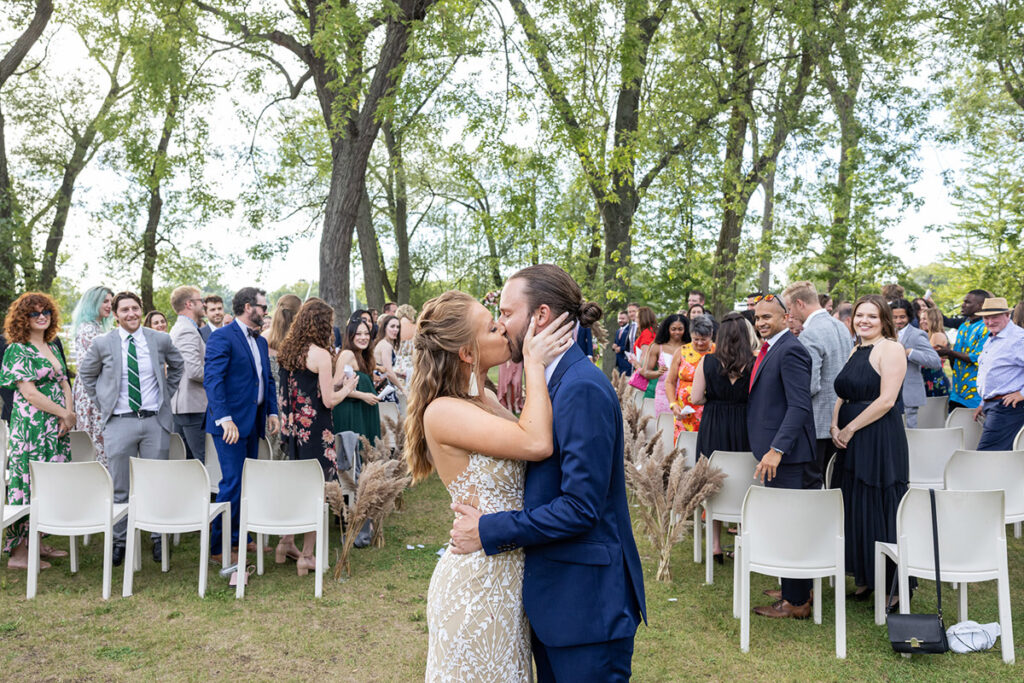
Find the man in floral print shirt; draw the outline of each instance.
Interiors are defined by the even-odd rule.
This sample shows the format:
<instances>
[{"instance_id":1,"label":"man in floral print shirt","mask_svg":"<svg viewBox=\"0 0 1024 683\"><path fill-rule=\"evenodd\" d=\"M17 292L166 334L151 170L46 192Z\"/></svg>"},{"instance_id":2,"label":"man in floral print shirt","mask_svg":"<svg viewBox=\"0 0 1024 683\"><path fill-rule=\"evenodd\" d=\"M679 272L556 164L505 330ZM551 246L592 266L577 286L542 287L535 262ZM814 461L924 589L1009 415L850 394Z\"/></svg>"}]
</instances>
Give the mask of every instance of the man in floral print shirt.
<instances>
[{"instance_id":1,"label":"man in floral print shirt","mask_svg":"<svg viewBox=\"0 0 1024 683\"><path fill-rule=\"evenodd\" d=\"M977 388L978 361L987 333L984 321L976 314L990 294L984 290L977 289L971 291L965 296L961 308L962 314L966 319L959 329L953 348L940 347L936 350L941 357L950 359L953 373L952 389L949 400L949 411L959 407L976 408L981 401Z\"/></svg>"}]
</instances>

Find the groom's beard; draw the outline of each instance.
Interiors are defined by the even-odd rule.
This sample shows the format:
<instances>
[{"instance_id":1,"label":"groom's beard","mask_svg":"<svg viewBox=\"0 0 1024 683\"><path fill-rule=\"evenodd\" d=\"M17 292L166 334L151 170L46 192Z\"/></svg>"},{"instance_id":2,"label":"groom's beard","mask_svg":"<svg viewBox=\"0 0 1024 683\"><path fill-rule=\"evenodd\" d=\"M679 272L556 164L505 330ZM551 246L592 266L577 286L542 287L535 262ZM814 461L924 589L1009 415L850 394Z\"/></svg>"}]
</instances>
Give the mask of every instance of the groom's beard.
<instances>
[{"instance_id":1,"label":"groom's beard","mask_svg":"<svg viewBox=\"0 0 1024 683\"><path fill-rule=\"evenodd\" d=\"M505 333L508 340L512 363L520 363L524 361L523 350L523 346L526 331L525 330L514 338Z\"/></svg>"}]
</instances>

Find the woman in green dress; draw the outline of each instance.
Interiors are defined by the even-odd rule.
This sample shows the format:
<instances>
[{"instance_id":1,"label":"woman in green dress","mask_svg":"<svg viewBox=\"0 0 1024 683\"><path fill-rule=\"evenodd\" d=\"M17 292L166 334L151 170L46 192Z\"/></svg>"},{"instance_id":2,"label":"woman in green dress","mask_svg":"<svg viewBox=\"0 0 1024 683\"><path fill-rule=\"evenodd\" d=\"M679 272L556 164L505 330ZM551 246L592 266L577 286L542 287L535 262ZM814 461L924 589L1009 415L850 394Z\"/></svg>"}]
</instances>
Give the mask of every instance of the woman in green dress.
<instances>
[{"instance_id":1,"label":"woman in green dress","mask_svg":"<svg viewBox=\"0 0 1024 683\"><path fill-rule=\"evenodd\" d=\"M10 305L4 324L4 332L9 344L0 365L0 386L15 389L9 436L9 460L10 481L7 500L11 504L29 504L30 498L29 461L64 462L70 459L70 432L77 423L67 371L55 341L59 327L59 313L55 302L46 294L29 292L22 295ZM27 569L29 525L27 517L10 526L3 550L10 553L9 568ZM45 558L64 557L68 553L41 544L40 555ZM50 563L40 560L40 568L48 568Z\"/></svg>"},{"instance_id":2,"label":"woman in green dress","mask_svg":"<svg viewBox=\"0 0 1024 683\"><path fill-rule=\"evenodd\" d=\"M350 431L365 437L372 445L380 435L380 419L378 407L379 400L375 392L372 377L374 366L373 352L371 348L371 333L369 324L359 319L348 323L342 342L342 350L336 365L335 386L344 383L345 379L355 374L359 379L357 386L344 400L333 408L333 425L335 433Z\"/></svg>"}]
</instances>

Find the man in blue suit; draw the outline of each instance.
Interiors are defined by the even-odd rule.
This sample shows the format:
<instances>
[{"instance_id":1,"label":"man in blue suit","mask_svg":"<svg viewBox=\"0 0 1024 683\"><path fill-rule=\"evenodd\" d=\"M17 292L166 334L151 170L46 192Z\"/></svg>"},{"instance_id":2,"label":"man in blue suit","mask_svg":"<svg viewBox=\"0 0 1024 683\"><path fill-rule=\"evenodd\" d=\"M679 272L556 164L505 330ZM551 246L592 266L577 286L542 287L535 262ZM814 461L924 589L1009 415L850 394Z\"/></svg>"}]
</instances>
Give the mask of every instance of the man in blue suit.
<instances>
[{"instance_id":1,"label":"man in blue suit","mask_svg":"<svg viewBox=\"0 0 1024 683\"><path fill-rule=\"evenodd\" d=\"M755 307L755 326L763 342L752 372L748 401L747 428L752 451L759 463L754 475L769 487L797 489L813 489L821 487L821 473L816 464L815 451L815 430L810 387L812 362L807 350L788 330L786 309L781 298L770 294L760 298ZM778 618L807 618L811 612L811 579L784 579L781 591L765 591L777 600L772 605L755 607L754 612L762 616Z\"/></svg>"},{"instance_id":2,"label":"man in blue suit","mask_svg":"<svg viewBox=\"0 0 1024 683\"><path fill-rule=\"evenodd\" d=\"M523 603L532 628L532 645L539 681L626 681L630 678L634 636L639 622L646 617L642 570L632 531L624 483L622 414L618 399L607 377L573 344L546 369L553 414L554 450L550 458L528 465L523 510L483 515L470 506L452 506L461 514L452 531L452 550L461 554L483 549L489 555L525 547ZM602 316L598 305L584 301L579 287L566 272L554 265L544 264L522 269L507 282L502 292L500 308L514 362L522 361L522 345L531 317L540 331L565 312L586 327Z\"/></svg>"},{"instance_id":3,"label":"man in blue suit","mask_svg":"<svg viewBox=\"0 0 1024 683\"><path fill-rule=\"evenodd\" d=\"M616 368L620 374L628 375L632 375L632 367L629 361L626 357L626 353L631 351L630 343L631 326L627 311L620 311L618 315L618 320L619 328L615 335L613 346L616 356Z\"/></svg>"},{"instance_id":4,"label":"man in blue suit","mask_svg":"<svg viewBox=\"0 0 1024 683\"><path fill-rule=\"evenodd\" d=\"M207 432L213 435L222 474L217 497L218 502L231 501L232 546L237 549L241 477L245 458L257 458L259 440L264 437L267 427L274 434L279 428L275 383L270 367L267 342L260 334L267 307L265 291L246 286L237 292L232 303L234 322L213 330L206 346L203 384L208 397ZM210 540L212 552L219 559L222 531L219 515L211 526Z\"/></svg>"}]
</instances>

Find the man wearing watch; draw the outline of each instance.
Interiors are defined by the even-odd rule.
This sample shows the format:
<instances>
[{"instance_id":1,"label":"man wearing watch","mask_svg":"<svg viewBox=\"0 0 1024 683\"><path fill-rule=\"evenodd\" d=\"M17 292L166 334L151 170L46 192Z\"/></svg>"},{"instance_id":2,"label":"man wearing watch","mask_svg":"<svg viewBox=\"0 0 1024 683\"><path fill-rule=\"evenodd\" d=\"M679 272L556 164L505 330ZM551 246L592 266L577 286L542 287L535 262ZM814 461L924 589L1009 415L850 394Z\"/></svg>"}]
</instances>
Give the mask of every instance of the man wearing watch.
<instances>
[{"instance_id":1,"label":"man wearing watch","mask_svg":"<svg viewBox=\"0 0 1024 683\"><path fill-rule=\"evenodd\" d=\"M820 489L822 477L815 460L815 430L810 388L812 362L807 350L788 330L786 309L782 299L771 293L759 298L755 306L755 326L763 342L752 372L748 402L747 429L752 450L758 464L754 475L768 487L798 489ZM765 591L777 601L770 605L755 607L754 612L758 615L775 618L807 618L811 613L811 579L783 579L781 591Z\"/></svg>"}]
</instances>

